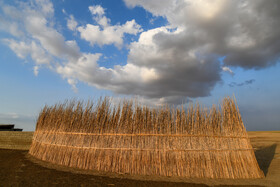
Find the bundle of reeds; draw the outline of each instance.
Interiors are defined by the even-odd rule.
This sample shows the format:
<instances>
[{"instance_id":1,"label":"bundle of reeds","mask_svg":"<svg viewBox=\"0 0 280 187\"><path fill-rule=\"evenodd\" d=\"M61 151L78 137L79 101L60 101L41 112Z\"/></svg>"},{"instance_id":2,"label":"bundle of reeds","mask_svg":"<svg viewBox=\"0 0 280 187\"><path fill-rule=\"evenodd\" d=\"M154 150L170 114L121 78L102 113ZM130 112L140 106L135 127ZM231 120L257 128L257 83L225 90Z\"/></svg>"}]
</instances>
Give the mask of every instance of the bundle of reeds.
<instances>
[{"instance_id":1,"label":"bundle of reeds","mask_svg":"<svg viewBox=\"0 0 280 187\"><path fill-rule=\"evenodd\" d=\"M85 169L134 174L147 175L179 176L205 178L260 178L264 176L259 167L242 121L236 102L229 98L225 98L220 106L214 106L210 109L201 108L199 104L191 105L188 109L180 108L171 108L167 106L156 108L142 106L133 101L125 100L114 106L109 98L104 98L95 103L91 101L84 103L80 101L70 101L52 106L45 106L38 117L36 129L29 153L37 158L57 164Z\"/></svg>"}]
</instances>

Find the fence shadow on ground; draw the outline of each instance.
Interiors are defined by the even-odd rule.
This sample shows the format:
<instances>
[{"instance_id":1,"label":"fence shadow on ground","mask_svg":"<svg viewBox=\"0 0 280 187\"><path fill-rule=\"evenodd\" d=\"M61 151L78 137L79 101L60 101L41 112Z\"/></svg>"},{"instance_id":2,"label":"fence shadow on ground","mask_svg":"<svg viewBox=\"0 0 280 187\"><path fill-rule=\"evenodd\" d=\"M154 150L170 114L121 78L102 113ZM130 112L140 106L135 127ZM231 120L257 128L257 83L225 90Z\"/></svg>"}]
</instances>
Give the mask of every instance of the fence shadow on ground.
<instances>
[{"instance_id":1,"label":"fence shadow on ground","mask_svg":"<svg viewBox=\"0 0 280 187\"><path fill-rule=\"evenodd\" d=\"M271 144L273 145L262 147L260 148L255 151L255 155L260 168L264 173L265 177L267 175L268 169L274 157L277 145L278 144Z\"/></svg>"}]
</instances>

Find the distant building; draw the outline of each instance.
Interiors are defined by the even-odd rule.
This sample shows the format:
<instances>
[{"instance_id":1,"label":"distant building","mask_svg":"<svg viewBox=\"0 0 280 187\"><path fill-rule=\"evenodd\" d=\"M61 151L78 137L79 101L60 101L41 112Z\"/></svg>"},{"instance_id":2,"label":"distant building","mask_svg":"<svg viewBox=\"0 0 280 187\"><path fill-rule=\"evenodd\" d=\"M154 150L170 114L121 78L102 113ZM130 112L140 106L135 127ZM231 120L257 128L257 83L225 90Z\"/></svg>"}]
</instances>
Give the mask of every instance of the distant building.
<instances>
[{"instance_id":1,"label":"distant building","mask_svg":"<svg viewBox=\"0 0 280 187\"><path fill-rule=\"evenodd\" d=\"M23 129L18 128L14 128L15 125L13 124L0 124L0 131L22 131Z\"/></svg>"}]
</instances>

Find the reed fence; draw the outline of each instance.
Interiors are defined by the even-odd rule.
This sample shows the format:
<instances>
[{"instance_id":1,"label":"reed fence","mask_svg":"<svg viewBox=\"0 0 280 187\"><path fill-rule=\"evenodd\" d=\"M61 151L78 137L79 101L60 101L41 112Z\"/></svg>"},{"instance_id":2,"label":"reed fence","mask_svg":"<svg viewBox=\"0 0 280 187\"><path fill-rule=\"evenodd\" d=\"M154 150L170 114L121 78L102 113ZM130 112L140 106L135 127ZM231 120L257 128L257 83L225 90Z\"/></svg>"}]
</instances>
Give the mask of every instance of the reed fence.
<instances>
[{"instance_id":1,"label":"reed fence","mask_svg":"<svg viewBox=\"0 0 280 187\"><path fill-rule=\"evenodd\" d=\"M167 106L159 108L151 108L137 104L137 102L124 100L116 105L112 105L110 98L104 98L95 103L91 101L85 103L78 101L70 101L52 106L45 106L38 117L37 124L29 154L39 159L53 163L77 168L122 173L141 175L180 176L194 178L260 178L264 176L257 163L254 152L243 124L236 102L230 98L225 98L220 106L214 106L210 109L201 108L199 104L191 105L188 109L180 108L171 108Z\"/></svg>"}]
</instances>

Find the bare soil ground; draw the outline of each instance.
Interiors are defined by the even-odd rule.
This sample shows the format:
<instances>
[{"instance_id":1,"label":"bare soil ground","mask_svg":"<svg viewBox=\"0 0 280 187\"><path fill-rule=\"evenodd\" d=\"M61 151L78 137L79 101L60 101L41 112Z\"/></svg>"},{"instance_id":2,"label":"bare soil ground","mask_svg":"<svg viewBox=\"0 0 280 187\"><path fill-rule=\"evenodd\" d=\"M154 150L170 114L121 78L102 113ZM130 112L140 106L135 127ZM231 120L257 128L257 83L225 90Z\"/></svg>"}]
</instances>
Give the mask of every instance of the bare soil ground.
<instances>
[{"instance_id":1,"label":"bare soil ground","mask_svg":"<svg viewBox=\"0 0 280 187\"><path fill-rule=\"evenodd\" d=\"M280 186L280 131L265 131L263 132L248 132L253 146L256 149L255 154L261 169L262 169L266 176L264 179L248 179L244 180L234 179L188 179L180 177L139 176L133 176L126 174L103 173L95 171L87 171L64 167L55 165L40 161L28 155L28 151L32 138L33 132L0 132L0 186L276 186Z\"/></svg>"}]
</instances>

